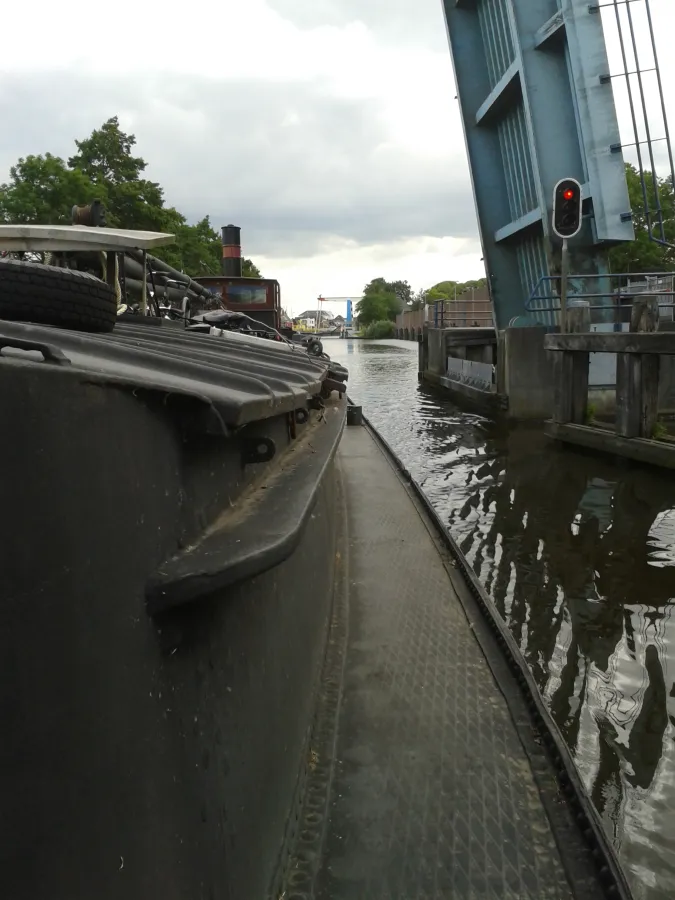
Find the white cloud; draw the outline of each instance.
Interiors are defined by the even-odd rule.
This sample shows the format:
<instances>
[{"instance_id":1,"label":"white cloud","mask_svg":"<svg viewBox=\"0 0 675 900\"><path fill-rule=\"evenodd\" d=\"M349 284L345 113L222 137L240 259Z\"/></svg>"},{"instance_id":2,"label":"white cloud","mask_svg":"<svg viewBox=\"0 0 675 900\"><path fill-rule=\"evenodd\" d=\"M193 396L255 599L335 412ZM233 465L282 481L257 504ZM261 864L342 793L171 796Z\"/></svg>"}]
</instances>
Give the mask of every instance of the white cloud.
<instances>
[{"instance_id":1,"label":"white cloud","mask_svg":"<svg viewBox=\"0 0 675 900\"><path fill-rule=\"evenodd\" d=\"M109 76L170 74L214 79L227 82L240 80L287 81L329 79L337 90L349 96L370 96L377 94L410 65L424 65L425 49L393 47L381 44L376 34L357 18L339 25L318 23L304 28L285 18L264 0L214 2L210 0L193 0L172 15L147 0L117 0L113 14L104 21L98 18L94 29L90 3L85 0L64 0L56 23L50 13L53 5L37 0L32 8L29 54L22 40L3 43L3 71L26 72L80 71L85 78L93 74ZM442 27L442 13L439 5L435 18ZM63 27L63 41L55 36Z\"/></svg>"},{"instance_id":2,"label":"white cloud","mask_svg":"<svg viewBox=\"0 0 675 900\"><path fill-rule=\"evenodd\" d=\"M407 278L416 288L447 278L479 277L482 273L468 169L440 0L219 0L195 0L173 13L146 0L120 0L105 19L82 0L64 0L55 16L52 3L33 0L29 29L4 42L0 74L0 180L18 156L48 151L69 156L75 138L85 136L113 114L138 137L138 152L150 161L148 175L164 184L167 200L194 219L210 212L216 227L230 220L242 225L245 252L259 262L265 274L278 277L291 308L310 306L317 295L347 295L375 276ZM675 82L675 62L669 46L675 17L671 0L651 0L666 90ZM617 102L624 127L627 113L617 85ZM616 70L616 43L609 47Z\"/></svg>"},{"instance_id":3,"label":"white cloud","mask_svg":"<svg viewBox=\"0 0 675 900\"><path fill-rule=\"evenodd\" d=\"M477 240L458 240L451 238L424 237L382 244L358 246L350 242L336 242L319 256L302 261L259 258L260 264L281 282L282 302L289 313L296 314L313 305L317 297L358 299L364 286L374 277L383 277L389 280L408 280L415 291L448 278L450 272L455 280L468 280L481 274L481 250ZM345 301L325 304L335 313L344 312Z\"/></svg>"}]
</instances>

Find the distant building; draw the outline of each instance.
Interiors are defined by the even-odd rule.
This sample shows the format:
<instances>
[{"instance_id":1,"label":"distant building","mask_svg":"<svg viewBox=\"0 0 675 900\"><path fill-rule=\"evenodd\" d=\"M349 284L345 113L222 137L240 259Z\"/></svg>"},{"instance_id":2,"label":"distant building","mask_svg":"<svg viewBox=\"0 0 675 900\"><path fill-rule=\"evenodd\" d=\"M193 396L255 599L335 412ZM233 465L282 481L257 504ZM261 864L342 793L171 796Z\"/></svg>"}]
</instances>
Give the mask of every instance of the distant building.
<instances>
[{"instance_id":1,"label":"distant building","mask_svg":"<svg viewBox=\"0 0 675 900\"><path fill-rule=\"evenodd\" d=\"M300 316L293 319L293 324L296 328L303 329L315 329L317 322L316 318L309 316Z\"/></svg>"},{"instance_id":2,"label":"distant building","mask_svg":"<svg viewBox=\"0 0 675 900\"><path fill-rule=\"evenodd\" d=\"M335 320L332 311L312 309L303 312L296 318L301 321L313 319L316 327L323 328L331 327L331 323Z\"/></svg>"}]
</instances>

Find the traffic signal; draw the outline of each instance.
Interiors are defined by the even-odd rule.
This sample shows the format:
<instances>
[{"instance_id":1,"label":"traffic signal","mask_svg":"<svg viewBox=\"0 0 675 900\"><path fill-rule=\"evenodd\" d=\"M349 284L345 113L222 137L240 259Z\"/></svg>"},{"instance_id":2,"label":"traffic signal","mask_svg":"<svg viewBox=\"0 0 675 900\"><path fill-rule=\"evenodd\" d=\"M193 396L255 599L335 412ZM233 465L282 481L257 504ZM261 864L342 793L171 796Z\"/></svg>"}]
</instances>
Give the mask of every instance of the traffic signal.
<instances>
[{"instance_id":1,"label":"traffic signal","mask_svg":"<svg viewBox=\"0 0 675 900\"><path fill-rule=\"evenodd\" d=\"M553 206L553 230L560 237L566 239L574 236L580 231L582 220L582 195L580 183L572 178L566 178L558 182L554 189Z\"/></svg>"}]
</instances>

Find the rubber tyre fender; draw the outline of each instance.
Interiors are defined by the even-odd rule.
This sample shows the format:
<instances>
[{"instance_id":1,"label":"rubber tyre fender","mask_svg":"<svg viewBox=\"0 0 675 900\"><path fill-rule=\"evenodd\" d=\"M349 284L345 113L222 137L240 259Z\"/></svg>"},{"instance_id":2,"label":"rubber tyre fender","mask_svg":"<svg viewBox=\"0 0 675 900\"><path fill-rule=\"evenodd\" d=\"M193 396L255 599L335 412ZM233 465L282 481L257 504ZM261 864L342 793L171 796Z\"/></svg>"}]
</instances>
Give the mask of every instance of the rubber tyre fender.
<instances>
[{"instance_id":1,"label":"rubber tyre fender","mask_svg":"<svg viewBox=\"0 0 675 900\"><path fill-rule=\"evenodd\" d=\"M117 318L117 307L114 289L97 277L85 272L13 259L0 259L0 319L55 326L81 331L104 333L113 331Z\"/></svg>"}]
</instances>

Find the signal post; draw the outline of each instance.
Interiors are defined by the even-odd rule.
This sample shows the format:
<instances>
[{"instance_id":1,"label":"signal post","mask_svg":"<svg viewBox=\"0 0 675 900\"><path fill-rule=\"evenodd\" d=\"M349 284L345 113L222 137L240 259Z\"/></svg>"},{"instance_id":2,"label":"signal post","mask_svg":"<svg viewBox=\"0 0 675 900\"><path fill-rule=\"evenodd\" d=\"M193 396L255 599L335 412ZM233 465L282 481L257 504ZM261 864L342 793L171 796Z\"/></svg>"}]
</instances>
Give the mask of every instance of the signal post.
<instances>
[{"instance_id":1,"label":"signal post","mask_svg":"<svg viewBox=\"0 0 675 900\"><path fill-rule=\"evenodd\" d=\"M567 294L569 271L569 259L568 240L578 234L581 228L582 220L582 187L576 179L568 177L560 180L555 186L553 194L553 204L552 227L554 233L562 239L561 275L560 282L560 301L561 305L560 322L561 333L567 331Z\"/></svg>"}]
</instances>

